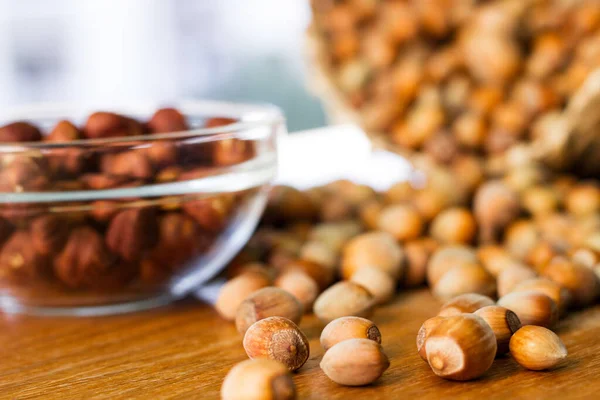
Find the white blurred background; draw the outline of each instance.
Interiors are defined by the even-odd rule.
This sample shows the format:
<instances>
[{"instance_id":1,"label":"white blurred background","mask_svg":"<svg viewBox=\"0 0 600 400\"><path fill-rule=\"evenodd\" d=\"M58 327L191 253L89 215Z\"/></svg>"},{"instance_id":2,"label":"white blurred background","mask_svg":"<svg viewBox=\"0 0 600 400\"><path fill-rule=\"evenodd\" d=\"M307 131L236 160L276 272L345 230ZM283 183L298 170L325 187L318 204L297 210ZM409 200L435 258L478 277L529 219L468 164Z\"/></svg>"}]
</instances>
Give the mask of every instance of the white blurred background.
<instances>
[{"instance_id":1,"label":"white blurred background","mask_svg":"<svg viewBox=\"0 0 600 400\"><path fill-rule=\"evenodd\" d=\"M303 57L304 33L310 18L310 8L306 0L0 0L0 106L4 107L34 102L73 101L94 105L140 100L165 103L178 98L204 98L238 101L270 102L284 108L291 131L323 125L324 117L318 101L306 92Z\"/></svg>"}]
</instances>

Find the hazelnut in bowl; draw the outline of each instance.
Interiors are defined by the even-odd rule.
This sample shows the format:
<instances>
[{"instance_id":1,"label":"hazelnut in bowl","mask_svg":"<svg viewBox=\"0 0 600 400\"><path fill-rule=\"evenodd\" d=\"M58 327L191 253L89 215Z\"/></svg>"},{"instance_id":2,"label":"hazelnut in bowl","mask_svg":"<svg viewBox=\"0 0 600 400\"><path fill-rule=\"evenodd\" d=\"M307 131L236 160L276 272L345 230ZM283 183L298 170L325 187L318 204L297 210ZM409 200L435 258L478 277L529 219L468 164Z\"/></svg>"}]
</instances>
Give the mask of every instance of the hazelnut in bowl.
<instances>
[{"instance_id":1,"label":"hazelnut in bowl","mask_svg":"<svg viewBox=\"0 0 600 400\"><path fill-rule=\"evenodd\" d=\"M33 106L0 115L0 309L11 312L69 315L94 315L124 312L153 307L184 297L197 287L215 276L248 240L264 209L269 188L276 171L276 137L285 127L284 119L276 107L209 102L181 102L169 108L146 105L128 106L99 111L67 106Z\"/></svg>"}]
</instances>

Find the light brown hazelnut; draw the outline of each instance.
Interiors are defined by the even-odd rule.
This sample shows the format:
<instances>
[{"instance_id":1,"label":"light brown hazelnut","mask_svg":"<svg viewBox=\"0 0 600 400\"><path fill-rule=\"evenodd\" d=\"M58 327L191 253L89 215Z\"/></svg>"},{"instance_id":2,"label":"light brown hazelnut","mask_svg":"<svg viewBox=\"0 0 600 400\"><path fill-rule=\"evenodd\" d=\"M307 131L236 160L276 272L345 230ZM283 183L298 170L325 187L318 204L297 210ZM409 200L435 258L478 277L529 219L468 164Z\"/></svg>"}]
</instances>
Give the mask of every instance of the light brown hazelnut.
<instances>
[{"instance_id":1,"label":"light brown hazelnut","mask_svg":"<svg viewBox=\"0 0 600 400\"><path fill-rule=\"evenodd\" d=\"M338 343L350 339L369 339L381 344L381 333L375 324L371 321L364 318L352 316L347 316L336 319L327 324L321 333L320 342L322 346L326 351Z\"/></svg>"},{"instance_id":2,"label":"light brown hazelnut","mask_svg":"<svg viewBox=\"0 0 600 400\"><path fill-rule=\"evenodd\" d=\"M535 186L525 190L522 195L523 208L535 217L542 217L556 212L559 205L558 197L551 188L543 186Z\"/></svg>"},{"instance_id":3,"label":"light brown hazelnut","mask_svg":"<svg viewBox=\"0 0 600 400\"><path fill-rule=\"evenodd\" d=\"M399 241L404 241L414 239L420 236L423 229L423 221L416 209L408 205L397 204L388 206L382 209L380 213L377 225L379 229L392 235Z\"/></svg>"},{"instance_id":4,"label":"light brown hazelnut","mask_svg":"<svg viewBox=\"0 0 600 400\"><path fill-rule=\"evenodd\" d=\"M355 272L361 267L368 266L379 268L397 280L402 275L404 264L404 254L402 248L398 245L393 236L388 233L375 231L359 235L355 237L347 243L343 250L341 265L341 273L344 279L350 279Z\"/></svg>"},{"instance_id":5,"label":"light brown hazelnut","mask_svg":"<svg viewBox=\"0 0 600 400\"><path fill-rule=\"evenodd\" d=\"M480 227L480 238L484 243L495 242L498 236L504 228L518 217L520 210L519 198L517 194L500 181L488 181L481 186L477 191L475 195L473 208L475 217Z\"/></svg>"},{"instance_id":6,"label":"light brown hazelnut","mask_svg":"<svg viewBox=\"0 0 600 400\"><path fill-rule=\"evenodd\" d=\"M468 112L459 116L455 121L453 125L453 132L459 144L467 148L476 149L482 148L484 143L485 143L487 131L485 120L481 114L474 112Z\"/></svg>"},{"instance_id":7,"label":"light brown hazelnut","mask_svg":"<svg viewBox=\"0 0 600 400\"><path fill-rule=\"evenodd\" d=\"M323 265L312 261L300 259L294 259L290 262L283 264L283 270L298 270L304 273L313 279L317 283L319 290L323 290L330 286L334 280L336 275L335 269Z\"/></svg>"},{"instance_id":8,"label":"light brown hazelnut","mask_svg":"<svg viewBox=\"0 0 600 400\"><path fill-rule=\"evenodd\" d=\"M437 282L433 288L433 293L438 297L442 299L449 299L462 294L471 293L476 293L491 297L494 297L496 292L496 283L492 276L482 267L477 264L465 264L455 266L446 272Z\"/></svg>"},{"instance_id":9,"label":"light brown hazelnut","mask_svg":"<svg viewBox=\"0 0 600 400\"><path fill-rule=\"evenodd\" d=\"M368 266L358 268L352 276L350 280L364 287L373 295L374 299L377 304L383 304L389 301L393 298L397 284L397 281L388 274L380 269Z\"/></svg>"},{"instance_id":10,"label":"light brown hazelnut","mask_svg":"<svg viewBox=\"0 0 600 400\"><path fill-rule=\"evenodd\" d=\"M440 191L431 187L427 187L416 192L412 198L411 202L424 219L424 221L430 221L449 205L449 201L443 192Z\"/></svg>"},{"instance_id":11,"label":"light brown hazelnut","mask_svg":"<svg viewBox=\"0 0 600 400\"><path fill-rule=\"evenodd\" d=\"M434 218L430 229L430 233L432 237L441 243L452 244L469 244L474 240L477 228L475 220L472 214L465 208L456 207L443 211Z\"/></svg>"},{"instance_id":12,"label":"light brown hazelnut","mask_svg":"<svg viewBox=\"0 0 600 400\"><path fill-rule=\"evenodd\" d=\"M560 255L559 251L555 245L545 240L541 240L536 244L530 248L524 259L527 263L532 266L538 271L542 271L544 267L550 263L556 256Z\"/></svg>"},{"instance_id":13,"label":"light brown hazelnut","mask_svg":"<svg viewBox=\"0 0 600 400\"><path fill-rule=\"evenodd\" d=\"M471 248L465 246L455 245L439 247L432 255L429 261L427 269L427 280L430 287L434 287L441 278L452 268L458 265L467 265L477 263L477 257L475 251Z\"/></svg>"},{"instance_id":14,"label":"light brown hazelnut","mask_svg":"<svg viewBox=\"0 0 600 400\"><path fill-rule=\"evenodd\" d=\"M405 243L404 248L406 263L405 270L403 275L401 281L404 286L411 287L419 286L426 282L427 266L430 256L436 249L438 245L436 241L430 238L421 238Z\"/></svg>"},{"instance_id":15,"label":"light brown hazelnut","mask_svg":"<svg viewBox=\"0 0 600 400\"><path fill-rule=\"evenodd\" d=\"M194 219L203 228L211 232L219 232L223 230L232 214L232 209L234 205L234 198L226 195L222 195L213 197L203 198L195 200L187 201L182 205L183 210Z\"/></svg>"},{"instance_id":16,"label":"light brown hazelnut","mask_svg":"<svg viewBox=\"0 0 600 400\"><path fill-rule=\"evenodd\" d=\"M306 194L294 188L286 186L275 186L270 193L265 214L269 219L275 222L279 222L303 220L312 220L316 216L317 210L311 198Z\"/></svg>"},{"instance_id":17,"label":"light brown hazelnut","mask_svg":"<svg viewBox=\"0 0 600 400\"><path fill-rule=\"evenodd\" d=\"M339 384L349 386L361 386L369 384L378 379L387 369L390 363L380 344L370 339L348 339L336 344L327 351L321 361L320 366L324 373L333 381Z\"/></svg>"},{"instance_id":18,"label":"light brown hazelnut","mask_svg":"<svg viewBox=\"0 0 600 400\"><path fill-rule=\"evenodd\" d=\"M579 307L583 307L592 304L598 297L600 286L597 278L592 269L576 264L565 259L560 259L551 262L541 269L541 275L550 279L568 290L574 306Z\"/></svg>"},{"instance_id":19,"label":"light brown hazelnut","mask_svg":"<svg viewBox=\"0 0 600 400\"><path fill-rule=\"evenodd\" d=\"M303 309L302 305L296 297L282 289L274 287L265 287L251 294L240 304L236 312L236 327L241 334L245 333L251 325L258 321L266 318L275 316L287 318L295 323L299 323L303 314Z\"/></svg>"},{"instance_id":20,"label":"light brown hazelnut","mask_svg":"<svg viewBox=\"0 0 600 400\"><path fill-rule=\"evenodd\" d=\"M173 133L185 131L190 129L185 117L177 110L173 108L163 108L156 111L148 122L147 125L151 133Z\"/></svg>"},{"instance_id":21,"label":"light brown hazelnut","mask_svg":"<svg viewBox=\"0 0 600 400\"><path fill-rule=\"evenodd\" d=\"M574 215L583 216L598 212L600 209L600 189L596 184L583 182L571 188L567 193L565 200L565 207L568 212Z\"/></svg>"},{"instance_id":22,"label":"light brown hazelnut","mask_svg":"<svg viewBox=\"0 0 600 400\"><path fill-rule=\"evenodd\" d=\"M25 122L15 122L10 124L0 127L0 142L27 142L38 141L42 140L42 135L39 129L35 126L29 123Z\"/></svg>"},{"instance_id":23,"label":"light brown hazelnut","mask_svg":"<svg viewBox=\"0 0 600 400\"><path fill-rule=\"evenodd\" d=\"M503 307L492 305L477 309L474 314L482 318L492 329L496 338L497 346L497 355L506 354L509 350L509 343L512 336L521 326L521 323L517 315L512 311Z\"/></svg>"},{"instance_id":24,"label":"light brown hazelnut","mask_svg":"<svg viewBox=\"0 0 600 400\"><path fill-rule=\"evenodd\" d=\"M359 212L359 216L362 223L367 229L372 230L376 230L378 225L379 218L382 210L383 210L383 205L379 201L375 200L371 200L360 207Z\"/></svg>"},{"instance_id":25,"label":"light brown hazelnut","mask_svg":"<svg viewBox=\"0 0 600 400\"><path fill-rule=\"evenodd\" d=\"M312 240L303 244L298 255L301 259L317 263L327 268L334 269L337 265L339 256L337 252L332 249L324 243Z\"/></svg>"},{"instance_id":26,"label":"light brown hazelnut","mask_svg":"<svg viewBox=\"0 0 600 400\"><path fill-rule=\"evenodd\" d=\"M496 303L489 297L474 293L467 293L455 297L443 304L438 314L438 316L444 317L463 314L464 313L473 313L481 308L494 305Z\"/></svg>"},{"instance_id":27,"label":"light brown hazelnut","mask_svg":"<svg viewBox=\"0 0 600 400\"><path fill-rule=\"evenodd\" d=\"M394 184L385 192L384 199L384 204L396 204L403 203L411 199L415 192L415 189L412 184L408 181L403 181Z\"/></svg>"},{"instance_id":28,"label":"light brown hazelnut","mask_svg":"<svg viewBox=\"0 0 600 400\"><path fill-rule=\"evenodd\" d=\"M305 313L310 311L315 300L320 292L318 284L307 274L299 270L295 270L291 269L283 272L275 279L275 286L287 291L298 299L302 305Z\"/></svg>"},{"instance_id":29,"label":"light brown hazelnut","mask_svg":"<svg viewBox=\"0 0 600 400\"><path fill-rule=\"evenodd\" d=\"M497 349L497 343L492 329L482 318L473 314L464 314L444 318L435 325L426 339L425 344L428 363L435 374L445 379L463 381L475 379L483 375L490 367L496 355Z\"/></svg>"},{"instance_id":30,"label":"light brown hazelnut","mask_svg":"<svg viewBox=\"0 0 600 400\"><path fill-rule=\"evenodd\" d=\"M314 312L318 318L327 323L335 319L346 316L351 316L368 317L372 312L375 302L373 295L364 287L356 283L348 281L343 281L335 284L323 292L316 300L313 307Z\"/></svg>"},{"instance_id":31,"label":"light brown hazelnut","mask_svg":"<svg viewBox=\"0 0 600 400\"><path fill-rule=\"evenodd\" d=\"M564 313L571 300L571 296L570 292L559 284L547 278L542 277L538 278L534 278L525 280L517 284L512 290L512 292L529 291L535 291L546 295L552 299L556 303L559 313Z\"/></svg>"},{"instance_id":32,"label":"light brown hazelnut","mask_svg":"<svg viewBox=\"0 0 600 400\"><path fill-rule=\"evenodd\" d=\"M549 297L539 292L531 291L523 291L510 293L500 298L497 303L498 305L509 309L517 314L522 325L536 325L550 328L558 321L558 309L555 302Z\"/></svg>"},{"instance_id":33,"label":"light brown hazelnut","mask_svg":"<svg viewBox=\"0 0 600 400\"><path fill-rule=\"evenodd\" d=\"M478 248L477 255L483 267L493 276L497 278L501 272L509 267L516 265L522 266L522 264L513 257L504 247L497 245L485 245Z\"/></svg>"},{"instance_id":34,"label":"light brown hazelnut","mask_svg":"<svg viewBox=\"0 0 600 400\"><path fill-rule=\"evenodd\" d=\"M262 272L251 271L242 274L226 282L220 291L217 299L215 305L216 310L224 319L232 321L235 319L237 310L243 301L253 293L262 288L268 286L271 282L267 274Z\"/></svg>"},{"instance_id":35,"label":"light brown hazelnut","mask_svg":"<svg viewBox=\"0 0 600 400\"><path fill-rule=\"evenodd\" d=\"M536 272L530 268L523 265L515 264L506 268L499 273L497 277L497 283L498 295L501 297L509 293L520 283L526 280L534 278L537 276Z\"/></svg>"},{"instance_id":36,"label":"light brown hazelnut","mask_svg":"<svg viewBox=\"0 0 600 400\"><path fill-rule=\"evenodd\" d=\"M291 371L295 371L304 365L309 356L310 350L308 339L295 323L285 317L274 316L259 320L250 326L245 333L243 341L243 346L250 359L265 358L271 359L282 363Z\"/></svg>"},{"instance_id":37,"label":"light brown hazelnut","mask_svg":"<svg viewBox=\"0 0 600 400\"><path fill-rule=\"evenodd\" d=\"M322 243L329 247L333 252L339 252L347 241L353 237L359 234L362 230L359 224L351 221L345 221L347 222L331 223L325 223L316 225L309 235L309 241L314 241Z\"/></svg>"},{"instance_id":38,"label":"light brown hazelnut","mask_svg":"<svg viewBox=\"0 0 600 400\"><path fill-rule=\"evenodd\" d=\"M529 325L523 327L513 334L510 340L510 351L515 361L525 368L536 371L550 369L561 363L567 356L567 349L557 335L550 330L540 326Z\"/></svg>"},{"instance_id":39,"label":"light brown hazelnut","mask_svg":"<svg viewBox=\"0 0 600 400\"><path fill-rule=\"evenodd\" d=\"M296 399L296 389L291 375L286 366L279 362L268 359L256 359L252 360L246 360L233 367L228 373L223 382L221 389L221 400L238 400L242 399L253 400L275 399L282 400L292 400Z\"/></svg>"},{"instance_id":40,"label":"light brown hazelnut","mask_svg":"<svg viewBox=\"0 0 600 400\"><path fill-rule=\"evenodd\" d=\"M347 220L353 218L355 214L355 209L352 204L342 197L338 195L329 195L322 202L319 215L322 222L335 222Z\"/></svg>"},{"instance_id":41,"label":"light brown hazelnut","mask_svg":"<svg viewBox=\"0 0 600 400\"><path fill-rule=\"evenodd\" d=\"M32 236L29 232L18 230L9 237L2 247L0 254L0 275L26 281L47 277L49 273L51 262L49 258L38 253L32 249Z\"/></svg>"},{"instance_id":42,"label":"light brown hazelnut","mask_svg":"<svg viewBox=\"0 0 600 400\"><path fill-rule=\"evenodd\" d=\"M534 222L530 220L517 220L508 226L505 232L504 239L504 245L509 252L520 260L524 260L533 247L535 247L540 238L540 233Z\"/></svg>"}]
</instances>

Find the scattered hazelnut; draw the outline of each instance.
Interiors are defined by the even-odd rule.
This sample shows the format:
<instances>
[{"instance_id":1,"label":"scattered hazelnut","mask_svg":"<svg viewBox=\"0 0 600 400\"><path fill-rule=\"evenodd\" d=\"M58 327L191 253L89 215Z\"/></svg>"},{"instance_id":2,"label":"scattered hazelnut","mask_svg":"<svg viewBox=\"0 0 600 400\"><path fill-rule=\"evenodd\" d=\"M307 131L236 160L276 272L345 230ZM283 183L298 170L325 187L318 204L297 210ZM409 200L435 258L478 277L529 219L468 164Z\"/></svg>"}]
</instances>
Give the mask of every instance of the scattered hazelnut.
<instances>
[{"instance_id":1,"label":"scattered hazelnut","mask_svg":"<svg viewBox=\"0 0 600 400\"><path fill-rule=\"evenodd\" d=\"M430 257L437 247L437 242L429 238L422 238L412 241L406 242L404 246L404 250L406 257L406 264L404 273L402 279L402 285L409 287L413 287L421 285L426 281L427 265Z\"/></svg>"},{"instance_id":2,"label":"scattered hazelnut","mask_svg":"<svg viewBox=\"0 0 600 400\"><path fill-rule=\"evenodd\" d=\"M291 371L295 371L302 367L308 358L310 352L308 339L295 323L285 317L274 316L259 320L251 325L245 333L243 341L243 346L250 359L263 358L268 358L282 363Z\"/></svg>"},{"instance_id":3,"label":"scattered hazelnut","mask_svg":"<svg viewBox=\"0 0 600 400\"><path fill-rule=\"evenodd\" d=\"M312 261L300 259L293 259L283 264L283 270L298 270L306 274L316 282L320 290L326 289L334 281L336 273L334 269Z\"/></svg>"},{"instance_id":4,"label":"scattered hazelnut","mask_svg":"<svg viewBox=\"0 0 600 400\"><path fill-rule=\"evenodd\" d=\"M438 315L444 317L463 314L464 313L473 313L481 308L494 305L496 303L489 297L474 293L467 293L455 297L443 304Z\"/></svg>"},{"instance_id":5,"label":"scattered hazelnut","mask_svg":"<svg viewBox=\"0 0 600 400\"><path fill-rule=\"evenodd\" d=\"M341 251L346 242L358 234L362 231L360 225L350 221L335 223L327 223L319 224L314 227L309 235L309 241L318 242L323 243L333 251L336 252Z\"/></svg>"},{"instance_id":6,"label":"scattered hazelnut","mask_svg":"<svg viewBox=\"0 0 600 400\"><path fill-rule=\"evenodd\" d=\"M480 186L475 195L473 208L475 217L480 227L480 238L484 243L496 241L499 234L505 227L518 217L520 210L519 199L517 194L500 181L489 181Z\"/></svg>"},{"instance_id":7,"label":"scattered hazelnut","mask_svg":"<svg viewBox=\"0 0 600 400\"><path fill-rule=\"evenodd\" d=\"M475 251L471 248L459 245L448 245L439 248L432 254L427 267L427 280L430 287L435 287L437 283L449 270L458 265L469 265L477 263L477 257Z\"/></svg>"},{"instance_id":8,"label":"scattered hazelnut","mask_svg":"<svg viewBox=\"0 0 600 400\"><path fill-rule=\"evenodd\" d=\"M278 287L288 292L297 298L302 305L304 312L310 311L315 300L319 294L320 290L318 284L308 275L300 270L295 270L291 269L283 272L277 277L274 283Z\"/></svg>"},{"instance_id":9,"label":"scattered hazelnut","mask_svg":"<svg viewBox=\"0 0 600 400\"><path fill-rule=\"evenodd\" d=\"M379 218L384 206L380 202L376 200L372 200L362 205L359 210L359 216L362 223L367 229L372 230L376 230L378 225Z\"/></svg>"},{"instance_id":10,"label":"scattered hazelnut","mask_svg":"<svg viewBox=\"0 0 600 400\"><path fill-rule=\"evenodd\" d=\"M392 278L397 279L402 275L404 255L402 249L396 242L393 236L388 233L375 231L359 235L350 240L344 248L341 263L341 272L344 279L350 279L355 272L362 266L370 266L378 268L389 274Z\"/></svg>"},{"instance_id":11,"label":"scattered hazelnut","mask_svg":"<svg viewBox=\"0 0 600 400\"><path fill-rule=\"evenodd\" d=\"M565 200L565 207L568 212L574 215L583 216L591 214L600 211L600 188L596 185L592 183L582 182L572 187L567 193Z\"/></svg>"},{"instance_id":12,"label":"scattered hazelnut","mask_svg":"<svg viewBox=\"0 0 600 400\"><path fill-rule=\"evenodd\" d=\"M150 207L144 207L140 208L128 209L118 213L113 219L109 225L106 232L106 243L108 248L123 258L124 260L132 262L138 260L150 249L157 243L158 237L158 231L156 211Z\"/></svg>"},{"instance_id":13,"label":"scattered hazelnut","mask_svg":"<svg viewBox=\"0 0 600 400\"><path fill-rule=\"evenodd\" d=\"M156 111L147 124L148 127L151 133L168 133L186 131L190 128L185 117L177 110L173 108L164 108Z\"/></svg>"},{"instance_id":14,"label":"scattered hazelnut","mask_svg":"<svg viewBox=\"0 0 600 400\"><path fill-rule=\"evenodd\" d=\"M497 277L497 283L498 295L501 297L509 293L520 283L526 280L534 278L537 276L535 271L523 265L514 264L501 271Z\"/></svg>"},{"instance_id":15,"label":"scattered hazelnut","mask_svg":"<svg viewBox=\"0 0 600 400\"><path fill-rule=\"evenodd\" d=\"M493 276L497 278L500 273L504 270L515 265L522 266L522 264L518 261L504 248L498 245L485 245L477 248L477 255L483 267Z\"/></svg>"},{"instance_id":16,"label":"scattered hazelnut","mask_svg":"<svg viewBox=\"0 0 600 400\"><path fill-rule=\"evenodd\" d=\"M513 334L510 340L510 352L517 363L526 368L532 370L543 370L550 369L556 366L566 358L567 354L567 349L557 335L550 330L540 326L528 325L530 326L524 326Z\"/></svg>"},{"instance_id":17,"label":"scattered hazelnut","mask_svg":"<svg viewBox=\"0 0 600 400\"><path fill-rule=\"evenodd\" d=\"M438 297L444 299L449 299L462 294L471 293L476 293L492 297L496 292L496 283L492 276L482 267L477 264L464 264L453 267L440 278L433 288L433 293Z\"/></svg>"},{"instance_id":18,"label":"scattered hazelnut","mask_svg":"<svg viewBox=\"0 0 600 400\"><path fill-rule=\"evenodd\" d=\"M108 112L97 112L90 115L83 130L84 136L89 139L96 139L117 137L130 136L137 136L142 134L143 130L141 126L138 122L124 116Z\"/></svg>"},{"instance_id":19,"label":"scattered hazelnut","mask_svg":"<svg viewBox=\"0 0 600 400\"><path fill-rule=\"evenodd\" d=\"M222 400L260 400L267 399L290 400L296 399L296 389L289 371L286 366L279 362L268 359L255 359L253 360L246 360L238 364L231 369L224 380L221 389L221 396Z\"/></svg>"},{"instance_id":20,"label":"scattered hazelnut","mask_svg":"<svg viewBox=\"0 0 600 400\"><path fill-rule=\"evenodd\" d=\"M426 339L425 344L428 363L435 374L445 379L463 381L475 379L483 375L490 367L497 353L497 343L492 328L480 317L473 314L464 314L444 318L435 325Z\"/></svg>"},{"instance_id":21,"label":"scattered hazelnut","mask_svg":"<svg viewBox=\"0 0 600 400\"><path fill-rule=\"evenodd\" d=\"M418 332L416 340L417 350L419 355L423 360L427 362L427 357L426 348L425 344L427 339L436 326L443 320L446 318L441 316L437 316L427 319L422 325Z\"/></svg>"},{"instance_id":22,"label":"scattered hazelnut","mask_svg":"<svg viewBox=\"0 0 600 400\"><path fill-rule=\"evenodd\" d=\"M508 353L509 349L509 343L512 336L521 326L521 322L515 313L510 310L499 306L491 305L489 306L483 307L475 311L474 314L482 318L492 329L496 338L497 344L497 355Z\"/></svg>"},{"instance_id":23,"label":"scattered hazelnut","mask_svg":"<svg viewBox=\"0 0 600 400\"><path fill-rule=\"evenodd\" d=\"M528 279L516 284L512 290L513 292L530 291L538 292L546 295L552 299L556 303L559 313L564 313L571 300L570 301L571 296L570 292L559 284L547 278L531 278L533 279Z\"/></svg>"},{"instance_id":24,"label":"scattered hazelnut","mask_svg":"<svg viewBox=\"0 0 600 400\"><path fill-rule=\"evenodd\" d=\"M516 257L520 260L524 260L527 256L531 249L535 247L540 238L540 233L534 222L530 220L517 220L508 226L504 235L504 244L509 253Z\"/></svg>"},{"instance_id":25,"label":"scattered hazelnut","mask_svg":"<svg viewBox=\"0 0 600 400\"><path fill-rule=\"evenodd\" d=\"M348 281L342 281L335 284L323 292L316 300L313 307L314 312L318 318L327 323L335 319L346 316L351 316L368 317L372 312L375 300L372 294L364 287L356 283Z\"/></svg>"},{"instance_id":26,"label":"scattered hazelnut","mask_svg":"<svg viewBox=\"0 0 600 400\"><path fill-rule=\"evenodd\" d=\"M433 219L430 231L432 237L441 243L454 244L467 244L472 242L475 237L477 229L475 219L467 209L457 207L448 209L440 213Z\"/></svg>"},{"instance_id":27,"label":"scattered hazelnut","mask_svg":"<svg viewBox=\"0 0 600 400\"><path fill-rule=\"evenodd\" d=\"M321 369L331 380L339 384L349 386L360 386L370 384L379 378L389 366L389 361L380 344L373 340L356 338L345 340L334 345L326 352L320 364Z\"/></svg>"},{"instance_id":28,"label":"scattered hazelnut","mask_svg":"<svg viewBox=\"0 0 600 400\"><path fill-rule=\"evenodd\" d=\"M510 293L500 298L497 303L498 305L509 309L517 314L522 325L536 325L550 328L558 321L558 310L556 305L551 298L539 292L531 291L523 291Z\"/></svg>"},{"instance_id":29,"label":"scattered hazelnut","mask_svg":"<svg viewBox=\"0 0 600 400\"><path fill-rule=\"evenodd\" d=\"M380 213L377 225L379 229L390 234L399 241L409 240L418 238L420 236L423 229L423 221L417 210L412 206L400 204L388 206L382 209Z\"/></svg>"},{"instance_id":30,"label":"scattered hazelnut","mask_svg":"<svg viewBox=\"0 0 600 400\"><path fill-rule=\"evenodd\" d=\"M321 333L320 342L322 346L326 351L338 343L350 339L369 339L381 344L381 333L375 324L371 321L364 318L352 316L347 316L336 319L327 324Z\"/></svg>"},{"instance_id":31,"label":"scattered hazelnut","mask_svg":"<svg viewBox=\"0 0 600 400\"><path fill-rule=\"evenodd\" d=\"M211 232L220 232L225 226L229 219L234 200L231 196L223 195L219 196L198 199L187 201L183 204L183 210L193 218L194 218L201 227Z\"/></svg>"},{"instance_id":32,"label":"scattered hazelnut","mask_svg":"<svg viewBox=\"0 0 600 400\"><path fill-rule=\"evenodd\" d=\"M271 283L268 275L263 272L251 271L242 274L226 282L221 289L215 304L215 308L220 315L225 319L230 321L235 319L237 310L243 301L250 295L258 290L267 286Z\"/></svg>"},{"instance_id":33,"label":"scattered hazelnut","mask_svg":"<svg viewBox=\"0 0 600 400\"><path fill-rule=\"evenodd\" d=\"M317 213L317 209L309 196L302 192L294 188L286 186L276 186L270 192L265 215L277 222L305 220L313 220Z\"/></svg>"},{"instance_id":34,"label":"scattered hazelnut","mask_svg":"<svg viewBox=\"0 0 600 400\"><path fill-rule=\"evenodd\" d=\"M381 304L388 302L393 298L397 284L397 282L390 275L378 268L367 266L359 268L352 276L350 280L366 288L373 296L376 303Z\"/></svg>"},{"instance_id":35,"label":"scattered hazelnut","mask_svg":"<svg viewBox=\"0 0 600 400\"><path fill-rule=\"evenodd\" d=\"M549 263L542 270L541 275L550 279L568 290L574 306L581 307L592 304L598 296L600 286L597 278L592 269L576 264L567 260L560 259Z\"/></svg>"},{"instance_id":36,"label":"scattered hazelnut","mask_svg":"<svg viewBox=\"0 0 600 400\"><path fill-rule=\"evenodd\" d=\"M153 168L150 160L145 153L139 150L133 150L116 154L108 154L102 157L101 166L102 172L110 176L122 177L140 179L150 179L154 174Z\"/></svg>"},{"instance_id":37,"label":"scattered hazelnut","mask_svg":"<svg viewBox=\"0 0 600 400\"><path fill-rule=\"evenodd\" d=\"M25 122L15 122L10 124L0 127L0 142L25 142L40 141L42 137L40 130L32 124Z\"/></svg>"},{"instance_id":38,"label":"scattered hazelnut","mask_svg":"<svg viewBox=\"0 0 600 400\"><path fill-rule=\"evenodd\" d=\"M243 334L247 331L249 327L257 321L273 316L284 317L295 323L299 323L302 317L303 311L302 305L297 298L283 289L272 287L265 287L251 294L240 304L237 310L235 320L238 331Z\"/></svg>"},{"instance_id":39,"label":"scattered hazelnut","mask_svg":"<svg viewBox=\"0 0 600 400\"><path fill-rule=\"evenodd\" d=\"M335 268L338 262L338 256L337 252L333 250L328 246L322 242L318 242L313 240L305 243L300 250L299 255L301 259L314 262L324 266L331 269Z\"/></svg>"}]
</instances>

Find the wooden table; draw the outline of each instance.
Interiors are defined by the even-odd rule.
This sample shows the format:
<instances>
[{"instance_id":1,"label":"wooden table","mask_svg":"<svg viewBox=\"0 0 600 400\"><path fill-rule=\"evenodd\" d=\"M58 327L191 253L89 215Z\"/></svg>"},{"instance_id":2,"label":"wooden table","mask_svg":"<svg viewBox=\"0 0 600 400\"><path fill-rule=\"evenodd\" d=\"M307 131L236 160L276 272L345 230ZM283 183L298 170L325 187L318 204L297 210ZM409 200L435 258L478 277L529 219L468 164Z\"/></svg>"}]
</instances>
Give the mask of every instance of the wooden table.
<instances>
[{"instance_id":1,"label":"wooden table","mask_svg":"<svg viewBox=\"0 0 600 400\"><path fill-rule=\"evenodd\" d=\"M232 325L221 320L211 308L193 300L142 313L107 317L85 318L49 318L9 315L0 315L0 398L32 398L91 399L95 398L204 399L218 398L222 379L234 364L246 359L240 336ZM322 326L314 316L306 316L301 325L311 342L311 358L294 378L301 399L419 399L426 398L531 399L600 398L600 307L573 313L560 323L558 332L569 350L568 362L560 369L550 372L526 372L509 357L498 359L485 376L477 381L462 383L445 381L435 376L418 356L415 349L415 336L423 320L437 312L439 306L426 289L400 294L392 304L378 309L373 319L379 326L383 336L383 346L391 361L391 367L375 385L361 388L342 387L330 381L320 370L319 363L323 353L318 341Z\"/></svg>"}]
</instances>

